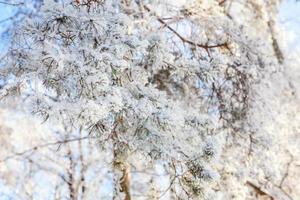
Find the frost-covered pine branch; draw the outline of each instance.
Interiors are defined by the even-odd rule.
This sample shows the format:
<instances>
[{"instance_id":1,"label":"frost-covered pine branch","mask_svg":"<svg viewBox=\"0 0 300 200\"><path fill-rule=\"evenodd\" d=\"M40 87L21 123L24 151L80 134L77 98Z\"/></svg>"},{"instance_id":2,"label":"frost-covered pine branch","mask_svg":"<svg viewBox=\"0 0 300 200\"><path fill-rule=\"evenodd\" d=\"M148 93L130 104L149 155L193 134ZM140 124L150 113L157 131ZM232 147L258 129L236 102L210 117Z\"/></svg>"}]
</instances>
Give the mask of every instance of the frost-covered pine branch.
<instances>
[{"instance_id":1,"label":"frost-covered pine branch","mask_svg":"<svg viewBox=\"0 0 300 200\"><path fill-rule=\"evenodd\" d=\"M159 1L66 1L58 2L46 0L36 18L27 18L16 30L8 56L3 60L1 74L6 83L1 92L2 101L19 95L30 111L53 123L62 124L74 130L84 127L85 131L97 137L99 145L106 152L110 152L114 169L117 176L116 183L121 185L121 189L128 200L135 191L130 191L130 184L123 181L129 178L130 166L135 165L132 161L136 157L140 157L146 162L166 163L172 176L173 190L181 194L182 198L210 198L209 191L219 176L216 165L225 139L224 135L239 135L247 129L248 113L253 95L252 85L260 81L266 59L252 37L240 27L221 10L224 3L206 3L191 0L187 3ZM211 6L210 12L201 12L206 6ZM116 196L120 195L117 188Z\"/></svg>"}]
</instances>

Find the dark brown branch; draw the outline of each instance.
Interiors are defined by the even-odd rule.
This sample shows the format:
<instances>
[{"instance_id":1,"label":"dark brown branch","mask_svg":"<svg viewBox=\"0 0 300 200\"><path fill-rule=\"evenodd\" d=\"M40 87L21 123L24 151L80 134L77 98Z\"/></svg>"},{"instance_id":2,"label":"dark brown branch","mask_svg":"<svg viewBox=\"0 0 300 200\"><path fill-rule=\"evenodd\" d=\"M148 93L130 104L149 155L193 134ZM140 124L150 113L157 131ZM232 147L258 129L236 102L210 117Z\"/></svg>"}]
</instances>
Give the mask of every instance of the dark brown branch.
<instances>
[{"instance_id":1,"label":"dark brown branch","mask_svg":"<svg viewBox=\"0 0 300 200\"><path fill-rule=\"evenodd\" d=\"M255 190L256 193L260 195L264 195L270 197L271 200L275 200L275 199L272 195L267 193L268 192L263 190L265 189L263 189L259 186L258 186L255 184L249 181L248 181L245 183Z\"/></svg>"},{"instance_id":2,"label":"dark brown branch","mask_svg":"<svg viewBox=\"0 0 300 200\"><path fill-rule=\"evenodd\" d=\"M246 184L253 188L257 194L262 195L268 196L271 200L275 200L288 199L293 200L293 198L284 190L277 185L272 183L273 182L269 182L272 186L272 191L270 192L254 183L250 181L247 181ZM273 194L270 194L271 193Z\"/></svg>"},{"instance_id":3,"label":"dark brown branch","mask_svg":"<svg viewBox=\"0 0 300 200\"><path fill-rule=\"evenodd\" d=\"M228 0L223 0L218 3L220 6L221 6Z\"/></svg>"},{"instance_id":4,"label":"dark brown branch","mask_svg":"<svg viewBox=\"0 0 300 200\"><path fill-rule=\"evenodd\" d=\"M273 21L269 21L268 24L271 35L272 45L274 52L279 64L282 64L284 60L284 56L282 51L280 47L277 39L276 38L276 34L274 28L274 23Z\"/></svg>"},{"instance_id":5,"label":"dark brown branch","mask_svg":"<svg viewBox=\"0 0 300 200\"><path fill-rule=\"evenodd\" d=\"M227 42L219 44L212 45L204 44L200 44L192 41L186 38L181 35L174 29L161 18L159 17L155 14L156 17L158 21L159 22L166 27L174 34L184 43L186 43L195 46L205 49L205 50L210 57L209 49L215 48L226 47L224 48L229 49L228 43ZM151 12L151 9L145 5L142 7L144 7L146 11Z\"/></svg>"}]
</instances>

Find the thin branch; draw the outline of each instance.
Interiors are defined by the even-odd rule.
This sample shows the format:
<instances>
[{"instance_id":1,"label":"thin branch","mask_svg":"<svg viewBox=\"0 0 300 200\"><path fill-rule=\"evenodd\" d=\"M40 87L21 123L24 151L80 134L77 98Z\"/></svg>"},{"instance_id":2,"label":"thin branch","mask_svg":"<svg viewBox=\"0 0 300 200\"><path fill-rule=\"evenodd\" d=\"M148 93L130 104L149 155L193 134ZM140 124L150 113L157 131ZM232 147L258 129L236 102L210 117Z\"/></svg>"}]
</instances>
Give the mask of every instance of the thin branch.
<instances>
[{"instance_id":1,"label":"thin branch","mask_svg":"<svg viewBox=\"0 0 300 200\"><path fill-rule=\"evenodd\" d=\"M13 155L8 156L1 160L0 159L0 163L7 161L7 160L22 156L28 153L42 149L46 147L58 145L60 145L77 141L88 139L96 138L97 137L85 136L83 137L77 138L73 138L60 141L53 142L47 143L40 145L38 145L28 149L21 152L14 153Z\"/></svg>"},{"instance_id":2,"label":"thin branch","mask_svg":"<svg viewBox=\"0 0 300 200\"><path fill-rule=\"evenodd\" d=\"M271 200L275 200L275 199L271 194L267 194L269 193L263 189L259 186L258 186L255 184L249 181L247 181L246 184L253 188L256 192L256 193L260 195L264 195L270 197Z\"/></svg>"},{"instance_id":3,"label":"thin branch","mask_svg":"<svg viewBox=\"0 0 300 200\"><path fill-rule=\"evenodd\" d=\"M6 22L14 19L14 17L9 17L7 18L6 18L2 20L0 20L0 23L5 23Z\"/></svg>"},{"instance_id":4,"label":"thin branch","mask_svg":"<svg viewBox=\"0 0 300 200\"><path fill-rule=\"evenodd\" d=\"M177 174L176 166L175 165L173 160L171 163L171 164L175 174L174 175L170 182L169 186L168 187L159 197L160 200L171 188L174 184L176 180L180 175Z\"/></svg>"},{"instance_id":5,"label":"thin branch","mask_svg":"<svg viewBox=\"0 0 300 200\"><path fill-rule=\"evenodd\" d=\"M72 151L70 147L70 145L66 145L68 146L67 154L67 158L69 162L68 163L69 165L67 171L68 182L67 183L69 191L69 194L70 200L76 200L77 198L78 192L79 191L75 189L76 180L75 182L75 163L73 158Z\"/></svg>"},{"instance_id":6,"label":"thin branch","mask_svg":"<svg viewBox=\"0 0 300 200\"><path fill-rule=\"evenodd\" d=\"M283 176L283 177L280 182L279 186L281 189L285 180L289 175L289 172L290 166L294 160L293 156L292 155L291 153L290 155L290 159L288 163L287 164L285 172Z\"/></svg>"},{"instance_id":7,"label":"thin branch","mask_svg":"<svg viewBox=\"0 0 300 200\"><path fill-rule=\"evenodd\" d=\"M0 0L0 4L3 4L13 6L17 6L24 5L24 2L16 3L12 3L1 1Z\"/></svg>"},{"instance_id":8,"label":"thin branch","mask_svg":"<svg viewBox=\"0 0 300 200\"><path fill-rule=\"evenodd\" d=\"M273 191L268 191L264 188L256 184L251 181L248 180L246 183L248 185L253 188L256 192L257 194L262 195L268 196L271 200L287 199L292 200L294 199L284 190L277 185L269 181L272 185L273 190L272 188L271 190Z\"/></svg>"},{"instance_id":9,"label":"thin branch","mask_svg":"<svg viewBox=\"0 0 300 200\"><path fill-rule=\"evenodd\" d=\"M167 23L161 18L154 13L154 14L156 17L158 22L159 22L163 25L179 38L183 43L186 43L195 46L205 49L205 50L210 57L209 49L215 48L226 47L224 48L229 49L228 43L227 42L219 44L211 45L205 44L201 44L194 42L193 41L186 38L181 35ZM145 10L149 12L152 12L150 8L148 6L144 5Z\"/></svg>"},{"instance_id":10,"label":"thin branch","mask_svg":"<svg viewBox=\"0 0 300 200\"><path fill-rule=\"evenodd\" d=\"M178 178L178 175L175 175L172 179L167 189L163 191L163 192L159 197L160 200L165 194L166 196L166 194L171 188L175 182L176 178Z\"/></svg>"},{"instance_id":11,"label":"thin branch","mask_svg":"<svg viewBox=\"0 0 300 200\"><path fill-rule=\"evenodd\" d=\"M220 6L221 6L228 0L223 0L218 3Z\"/></svg>"}]
</instances>

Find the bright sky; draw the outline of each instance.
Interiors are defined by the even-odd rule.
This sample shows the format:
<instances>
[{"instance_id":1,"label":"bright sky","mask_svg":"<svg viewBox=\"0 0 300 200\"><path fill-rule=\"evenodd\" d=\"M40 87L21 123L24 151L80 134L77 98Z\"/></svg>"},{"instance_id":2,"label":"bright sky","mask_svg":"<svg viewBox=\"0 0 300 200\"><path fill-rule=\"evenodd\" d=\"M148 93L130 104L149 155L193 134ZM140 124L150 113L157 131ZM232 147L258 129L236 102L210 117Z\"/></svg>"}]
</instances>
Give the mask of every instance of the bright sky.
<instances>
[{"instance_id":1,"label":"bright sky","mask_svg":"<svg viewBox=\"0 0 300 200\"><path fill-rule=\"evenodd\" d=\"M300 41L300 2L296 2L296 0L284 0L279 10L279 21L282 25L282 27L286 32L285 40L286 39L288 50L290 52L296 51L300 52L300 45L299 47Z\"/></svg>"},{"instance_id":2,"label":"bright sky","mask_svg":"<svg viewBox=\"0 0 300 200\"><path fill-rule=\"evenodd\" d=\"M0 49L1 53L6 48L7 44L5 41L5 36L3 34L8 24L6 19L11 18L9 17L13 16L14 10L14 6L7 5L3 4L0 3L0 32L1 36L0 41Z\"/></svg>"}]
</instances>

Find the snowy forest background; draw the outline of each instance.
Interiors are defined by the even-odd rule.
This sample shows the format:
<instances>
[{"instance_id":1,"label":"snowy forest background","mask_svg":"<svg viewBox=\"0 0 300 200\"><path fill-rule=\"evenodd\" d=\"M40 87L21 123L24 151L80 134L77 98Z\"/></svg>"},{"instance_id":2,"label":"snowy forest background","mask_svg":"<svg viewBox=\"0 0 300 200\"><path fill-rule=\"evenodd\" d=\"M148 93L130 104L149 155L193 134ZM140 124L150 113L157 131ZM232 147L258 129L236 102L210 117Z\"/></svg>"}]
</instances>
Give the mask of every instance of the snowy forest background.
<instances>
[{"instance_id":1,"label":"snowy forest background","mask_svg":"<svg viewBox=\"0 0 300 200\"><path fill-rule=\"evenodd\" d=\"M19 1L6 0L0 2L0 145L0 200L25 200L29 199L58 200L112 199L116 200L195 199L246 200L259 199L282 200L300 200L300 2L293 0L69 0L33 0Z\"/></svg>"}]
</instances>

